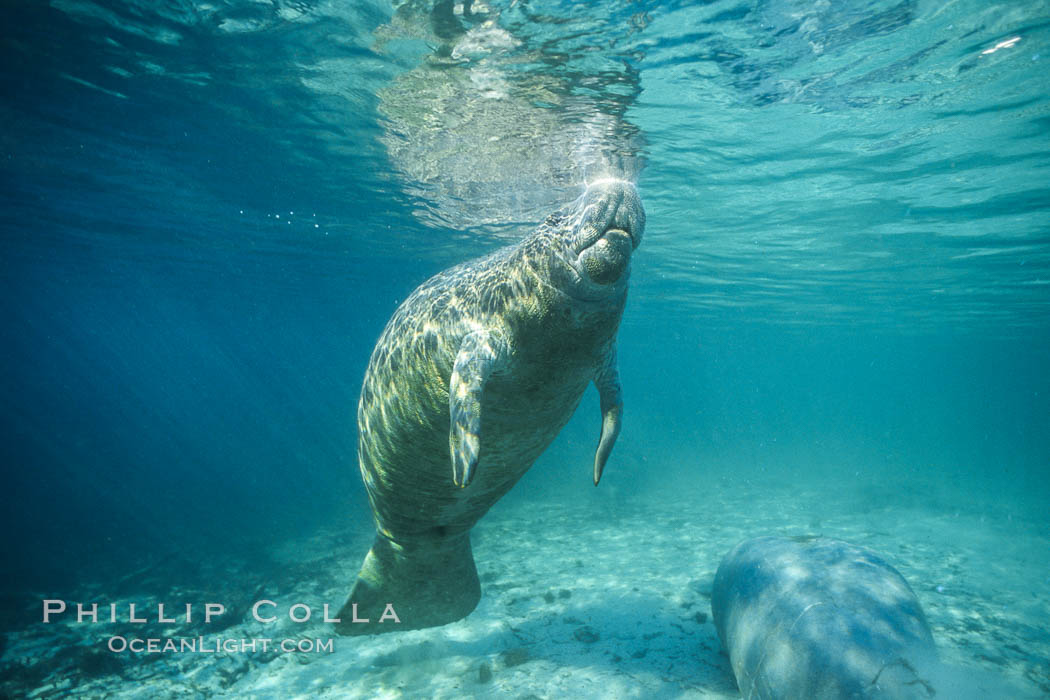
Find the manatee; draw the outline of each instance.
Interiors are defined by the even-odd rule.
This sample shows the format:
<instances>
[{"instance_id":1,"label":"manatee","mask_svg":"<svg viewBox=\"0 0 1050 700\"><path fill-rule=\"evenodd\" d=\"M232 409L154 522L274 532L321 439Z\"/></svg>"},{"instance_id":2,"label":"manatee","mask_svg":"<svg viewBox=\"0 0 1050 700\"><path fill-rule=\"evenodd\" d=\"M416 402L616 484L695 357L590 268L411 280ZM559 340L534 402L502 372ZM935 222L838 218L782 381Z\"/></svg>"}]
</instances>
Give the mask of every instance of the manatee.
<instances>
[{"instance_id":1,"label":"manatee","mask_svg":"<svg viewBox=\"0 0 1050 700\"><path fill-rule=\"evenodd\" d=\"M741 542L723 558L716 574L711 600L713 619L744 698L763 700L835 700L851 698L907 699L932 697L933 689L920 671L935 658L934 640L916 595L899 572L874 552L839 540L819 537L762 537Z\"/></svg>"},{"instance_id":2,"label":"manatee","mask_svg":"<svg viewBox=\"0 0 1050 700\"><path fill-rule=\"evenodd\" d=\"M728 656L741 693L746 700L927 700L934 697L955 700L986 700L990 698L1033 698L1033 694L1012 686L1003 677L972 668L954 668L939 661L933 637L916 595L899 572L884 559L870 550L835 539L819 537L761 537L742 542L725 556L717 571L712 592L712 617Z\"/></svg>"},{"instance_id":3,"label":"manatee","mask_svg":"<svg viewBox=\"0 0 1050 700\"><path fill-rule=\"evenodd\" d=\"M417 288L396 311L376 344L365 375L358 409L359 463L378 533L339 616L338 631L344 634L368 634L439 626L468 616L480 599L480 586L470 544L470 529L523 475L571 417L590 381L598 388L602 416L600 436L593 464L593 482L597 485L621 427L623 405L616 361L616 335L626 299L631 258L643 235L645 214L634 185L613 179L592 183L576 201L548 217L535 231L520 242L438 274ZM389 603L400 621L379 621Z\"/></svg>"}]
</instances>

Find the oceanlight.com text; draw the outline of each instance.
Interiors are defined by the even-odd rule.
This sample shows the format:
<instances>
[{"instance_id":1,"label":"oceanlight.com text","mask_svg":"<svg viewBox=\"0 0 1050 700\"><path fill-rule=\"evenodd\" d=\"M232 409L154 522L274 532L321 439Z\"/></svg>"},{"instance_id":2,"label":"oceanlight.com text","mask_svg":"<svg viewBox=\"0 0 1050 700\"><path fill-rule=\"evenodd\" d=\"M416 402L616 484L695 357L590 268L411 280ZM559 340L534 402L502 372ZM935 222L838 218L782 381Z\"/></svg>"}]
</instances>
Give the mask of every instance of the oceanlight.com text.
<instances>
[{"instance_id":1,"label":"oceanlight.com text","mask_svg":"<svg viewBox=\"0 0 1050 700\"><path fill-rule=\"evenodd\" d=\"M114 636L109 638L107 645L108 650L114 653L146 654L223 653L227 654L278 651L282 653L310 653L329 654L334 652L334 639L288 638L281 639L259 638L187 637L183 638L128 638L121 636Z\"/></svg>"}]
</instances>

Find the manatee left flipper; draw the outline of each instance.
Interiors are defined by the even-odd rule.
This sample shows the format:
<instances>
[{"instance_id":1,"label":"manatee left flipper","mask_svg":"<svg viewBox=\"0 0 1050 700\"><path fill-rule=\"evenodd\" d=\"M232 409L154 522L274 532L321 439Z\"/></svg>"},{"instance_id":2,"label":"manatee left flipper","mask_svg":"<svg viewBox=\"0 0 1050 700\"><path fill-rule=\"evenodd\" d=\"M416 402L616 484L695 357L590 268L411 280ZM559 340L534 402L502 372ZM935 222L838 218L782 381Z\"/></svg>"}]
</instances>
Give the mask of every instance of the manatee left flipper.
<instances>
[{"instance_id":1,"label":"manatee left flipper","mask_svg":"<svg viewBox=\"0 0 1050 700\"><path fill-rule=\"evenodd\" d=\"M601 477L606 463L621 429L623 408L622 390L618 374L615 348L609 352L606 362L594 377L594 382L599 392L602 417L601 434L595 455L593 476L596 487Z\"/></svg>"},{"instance_id":2,"label":"manatee left flipper","mask_svg":"<svg viewBox=\"0 0 1050 700\"><path fill-rule=\"evenodd\" d=\"M505 344L499 334L480 329L467 334L463 339L455 360L449 388L450 428L449 442L453 476L453 482L460 487L466 487L473 479L478 463L480 451L481 416L481 399L485 384L502 355Z\"/></svg>"}]
</instances>

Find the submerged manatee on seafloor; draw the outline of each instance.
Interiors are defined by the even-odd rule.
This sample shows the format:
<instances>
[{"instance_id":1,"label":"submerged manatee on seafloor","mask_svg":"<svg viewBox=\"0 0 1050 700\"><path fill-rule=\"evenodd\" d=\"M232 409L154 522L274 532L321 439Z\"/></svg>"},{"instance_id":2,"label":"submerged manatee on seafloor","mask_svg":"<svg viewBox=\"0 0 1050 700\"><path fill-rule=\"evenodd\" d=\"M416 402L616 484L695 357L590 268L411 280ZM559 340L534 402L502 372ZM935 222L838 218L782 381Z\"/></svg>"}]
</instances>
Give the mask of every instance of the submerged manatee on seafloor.
<instances>
[{"instance_id":1,"label":"submerged manatee on seafloor","mask_svg":"<svg viewBox=\"0 0 1050 700\"><path fill-rule=\"evenodd\" d=\"M741 542L723 558L716 575L712 593L712 614L744 700L985 700L1030 697L1007 684L1003 678L977 670L950 668L938 660L931 632L915 594L900 573L873 551L838 540L821 537L761 537Z\"/></svg>"},{"instance_id":2,"label":"submerged manatee on seafloor","mask_svg":"<svg viewBox=\"0 0 1050 700\"><path fill-rule=\"evenodd\" d=\"M905 580L892 566L872 551L830 538L762 537L741 542L723 559L716 574L712 598L712 614L744 699L769 700L844 700L848 698L930 698L933 690L920 671L935 658L934 641L918 600Z\"/></svg>"},{"instance_id":3,"label":"submerged manatee on seafloor","mask_svg":"<svg viewBox=\"0 0 1050 700\"><path fill-rule=\"evenodd\" d=\"M441 625L466 617L480 600L480 586L470 546L469 530L522 476L570 418L590 381L598 388L603 419L592 475L596 485L620 429L622 405L614 342L626 299L630 257L642 238L646 217L634 186L618 179L593 183L575 203L554 214L522 242L445 271L421 285L396 311L375 346L364 380L358 414L360 465L378 532L340 616L339 633L368 634ZM392 605L401 623L379 621L387 603ZM370 623L353 622L355 612Z\"/></svg>"}]
</instances>

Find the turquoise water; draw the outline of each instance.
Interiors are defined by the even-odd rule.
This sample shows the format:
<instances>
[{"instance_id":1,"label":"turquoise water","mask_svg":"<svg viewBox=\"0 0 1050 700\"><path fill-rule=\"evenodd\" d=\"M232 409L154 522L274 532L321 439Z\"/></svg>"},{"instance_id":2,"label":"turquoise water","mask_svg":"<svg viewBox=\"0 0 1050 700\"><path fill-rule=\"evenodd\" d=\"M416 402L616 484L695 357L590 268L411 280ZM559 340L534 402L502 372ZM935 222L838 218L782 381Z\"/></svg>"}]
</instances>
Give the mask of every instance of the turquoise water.
<instances>
[{"instance_id":1,"label":"turquoise water","mask_svg":"<svg viewBox=\"0 0 1050 700\"><path fill-rule=\"evenodd\" d=\"M589 392L573 420L507 500L507 508L565 502L565 508L658 507L672 496L728 518L767 518L763 484L784 504L795 489L818 523L894 507L932 518L953 513L1012 529L1005 536L1030 568L1011 582L1041 612L1050 600L1049 555L1037 537L1050 523L1050 8L1047 2L534 2L448 3L282 2L52 2L8 2L2 10L0 192L3 473L4 669L14 696L79 670L11 655L25 629L41 636L40 600L172 595L174 589L244 601L279 576L276 549L345 532L348 553L338 564L355 571L372 524L356 464L355 406L371 348L397 304L429 276L519 238L591 180L611 176L635 180L649 216L618 341L626 423L599 489L589 485L589 462L599 426L597 397ZM1027 638L1032 691L1050 693L1050 654ZM121 685L106 669L83 662L83 676ZM1039 611L1017 623L1046 633Z\"/></svg>"}]
</instances>

